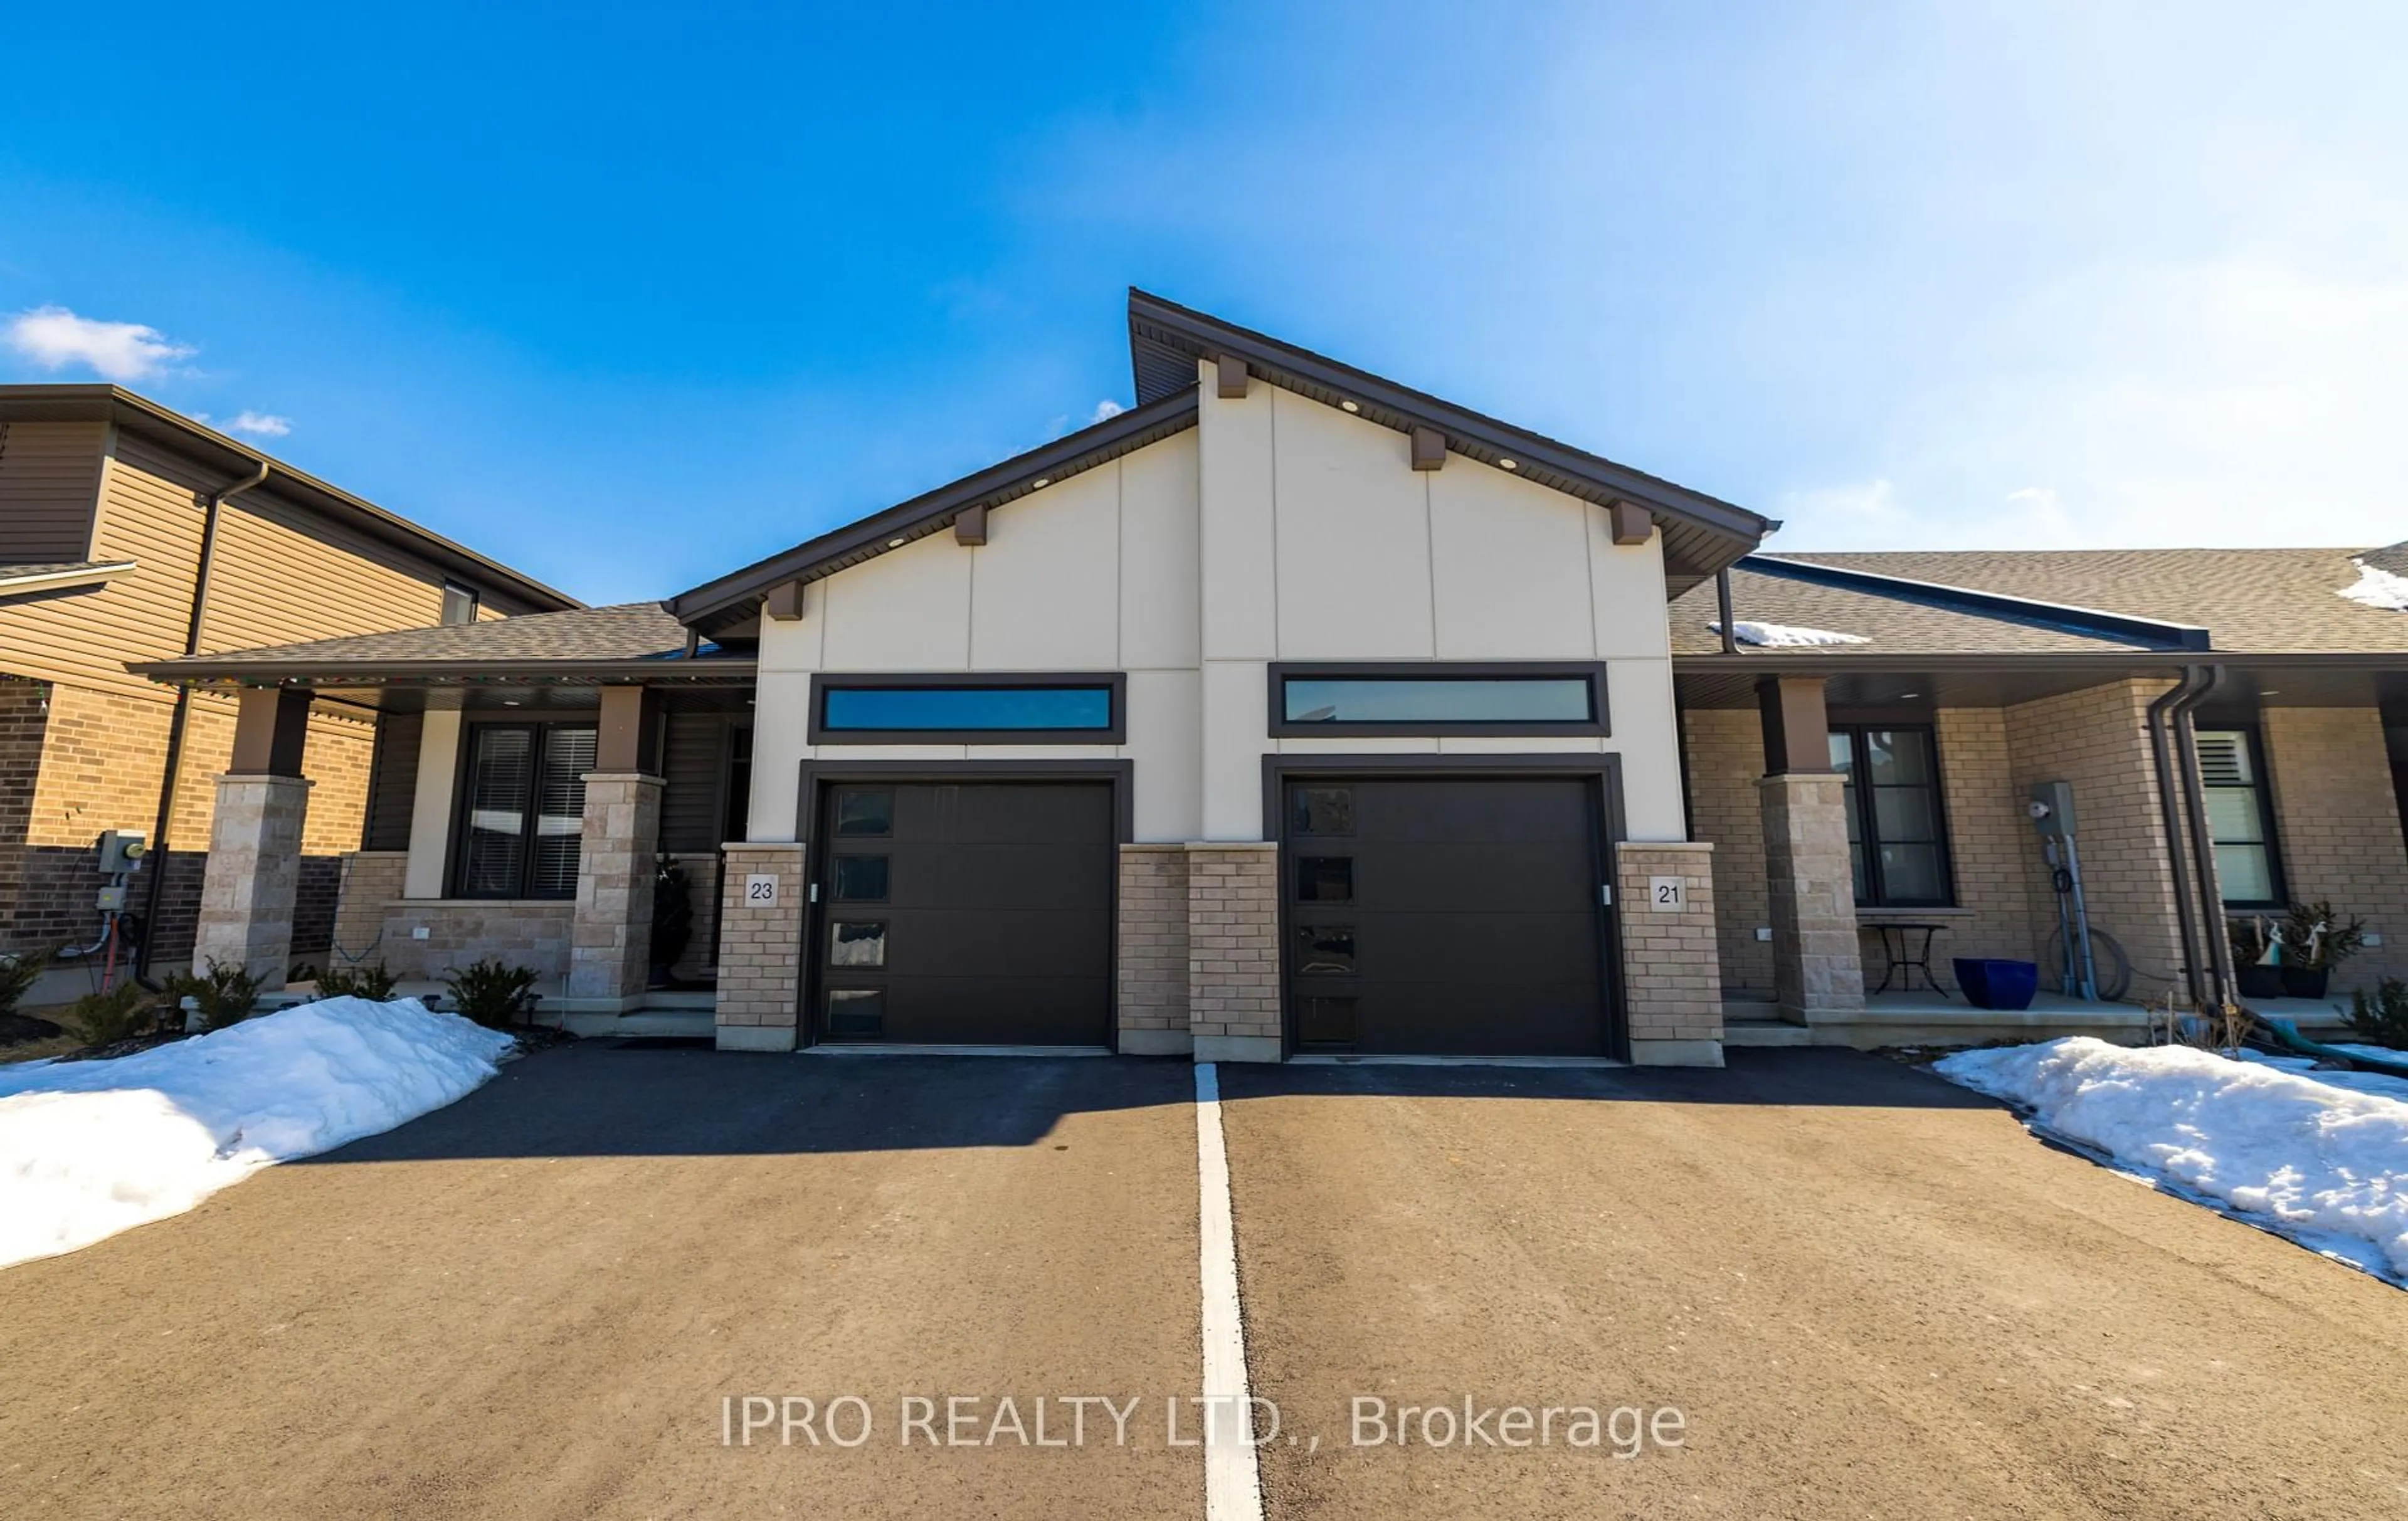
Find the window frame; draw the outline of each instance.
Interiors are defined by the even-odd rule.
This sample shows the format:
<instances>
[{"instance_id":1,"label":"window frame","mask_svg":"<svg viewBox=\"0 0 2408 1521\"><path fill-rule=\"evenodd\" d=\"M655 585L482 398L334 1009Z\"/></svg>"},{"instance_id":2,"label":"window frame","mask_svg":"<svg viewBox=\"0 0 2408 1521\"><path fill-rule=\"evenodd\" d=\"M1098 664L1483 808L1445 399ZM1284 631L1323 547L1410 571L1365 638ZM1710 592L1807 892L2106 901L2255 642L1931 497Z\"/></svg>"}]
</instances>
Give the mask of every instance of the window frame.
<instances>
[{"instance_id":1,"label":"window frame","mask_svg":"<svg viewBox=\"0 0 2408 1521\"><path fill-rule=\"evenodd\" d=\"M1480 662L1455 661L1371 662L1274 662L1268 665L1268 732L1270 738L1382 737L1610 737L1611 732L1607 662L1596 661ZM1354 721L1301 722L1286 717L1285 687L1290 680L1415 680L1430 681L1487 681L1523 679L1579 679L1588 683L1591 717L1585 720L1438 720L1420 722Z\"/></svg>"},{"instance_id":2,"label":"window frame","mask_svg":"<svg viewBox=\"0 0 2408 1521\"><path fill-rule=\"evenodd\" d=\"M478 623L481 615L481 599L477 588L461 581L446 580L441 584L441 600L438 615L438 626L469 626ZM466 617L454 617L454 611L465 607Z\"/></svg>"},{"instance_id":3,"label":"window frame","mask_svg":"<svg viewBox=\"0 0 2408 1521\"><path fill-rule=\"evenodd\" d=\"M542 760L552 731L588 731L599 738L599 722L589 718L540 719L515 715L474 716L462 725L459 755L454 773L452 819L445 868L445 893L452 901L573 903L577 892L573 882L566 893L534 895L528 889L541 797L540 778ZM505 729L532 731L536 736L528 797L522 813L524 824L513 873L513 890L506 893L471 892L465 882L477 738L483 732ZM578 852L581 872L581 836Z\"/></svg>"},{"instance_id":4,"label":"window frame","mask_svg":"<svg viewBox=\"0 0 2408 1521\"><path fill-rule=\"evenodd\" d=\"M807 740L814 746L867 744L1122 745L1126 742L1126 674L1120 671L1058 672L1040 673L968 671L939 673L813 673L810 685ZM954 690L967 689L1025 690L1066 688L1107 691L1111 722L1103 728L1056 729L985 728L944 729L881 729L830 728L825 720L827 693L838 691L880 690Z\"/></svg>"},{"instance_id":5,"label":"window frame","mask_svg":"<svg viewBox=\"0 0 2408 1521\"><path fill-rule=\"evenodd\" d=\"M2194 725L2192 736L2195 758L2199 736L2206 734L2239 734L2243 739L2254 779L2248 789L2255 795L2261 841L2233 841L2229 843L2261 843L2266 853L2269 882L2273 896L2265 899L2237 899L2225 897L2221 872L2217 873L2218 902L2227 912L2248 913L2286 911L2290 902L2261 725L2254 721L2230 721ZM2212 816L2200 821L2210 839L2211 862L2214 848L2229 842L2215 839ZM2241 789L2210 785L2201 768L2199 776L2202 800L2209 792Z\"/></svg>"},{"instance_id":6,"label":"window frame","mask_svg":"<svg viewBox=\"0 0 2408 1521\"><path fill-rule=\"evenodd\" d=\"M1848 738L1853 768L1843 788L1866 857L1867 884L1872 896L1856 900L1858 910L1888 913L1955 909L1959 907L1941 750L1934 723L1837 719L1827 720L1828 734ZM1918 733L1924 737L1929 768L1939 869L1945 891L1936 899L1899 900L1889 895L1882 877L1878 811L1873 803L1868 734L1872 731Z\"/></svg>"}]
</instances>

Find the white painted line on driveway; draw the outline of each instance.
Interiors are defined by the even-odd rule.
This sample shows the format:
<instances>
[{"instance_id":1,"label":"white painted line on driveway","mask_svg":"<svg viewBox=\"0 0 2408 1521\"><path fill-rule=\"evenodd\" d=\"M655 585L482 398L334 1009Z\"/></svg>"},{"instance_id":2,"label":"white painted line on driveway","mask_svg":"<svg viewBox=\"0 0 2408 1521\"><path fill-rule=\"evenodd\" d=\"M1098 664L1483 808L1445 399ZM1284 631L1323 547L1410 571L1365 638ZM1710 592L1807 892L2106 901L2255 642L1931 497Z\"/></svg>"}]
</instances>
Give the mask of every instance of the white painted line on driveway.
<instances>
[{"instance_id":1,"label":"white painted line on driveway","mask_svg":"<svg viewBox=\"0 0 2408 1521\"><path fill-rule=\"evenodd\" d=\"M1206 1521L1259 1521L1263 1514L1239 1292L1229 1176L1220 1110L1216 1065L1206 1062L1196 1067L1201 1282L1201 1329L1205 1422Z\"/></svg>"}]
</instances>

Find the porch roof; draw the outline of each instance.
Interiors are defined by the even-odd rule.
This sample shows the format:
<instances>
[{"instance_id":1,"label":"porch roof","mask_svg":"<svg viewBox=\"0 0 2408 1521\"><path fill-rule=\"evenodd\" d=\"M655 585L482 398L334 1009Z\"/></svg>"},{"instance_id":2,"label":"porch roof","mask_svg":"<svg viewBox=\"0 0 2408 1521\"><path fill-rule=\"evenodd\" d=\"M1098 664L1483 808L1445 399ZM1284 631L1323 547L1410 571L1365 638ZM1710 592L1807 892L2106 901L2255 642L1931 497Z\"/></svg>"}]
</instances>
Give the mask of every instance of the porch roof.
<instances>
[{"instance_id":1,"label":"porch roof","mask_svg":"<svg viewBox=\"0 0 2408 1521\"><path fill-rule=\"evenodd\" d=\"M750 651L730 651L706 641L689 647L689 632L656 601L495 619L474 624L410 629L131 664L127 669L157 681L225 690L271 686L308 688L381 707L420 707L429 690L494 687L525 688L634 684L673 686L752 686L756 664ZM398 701L378 694L414 694Z\"/></svg>"}]
</instances>

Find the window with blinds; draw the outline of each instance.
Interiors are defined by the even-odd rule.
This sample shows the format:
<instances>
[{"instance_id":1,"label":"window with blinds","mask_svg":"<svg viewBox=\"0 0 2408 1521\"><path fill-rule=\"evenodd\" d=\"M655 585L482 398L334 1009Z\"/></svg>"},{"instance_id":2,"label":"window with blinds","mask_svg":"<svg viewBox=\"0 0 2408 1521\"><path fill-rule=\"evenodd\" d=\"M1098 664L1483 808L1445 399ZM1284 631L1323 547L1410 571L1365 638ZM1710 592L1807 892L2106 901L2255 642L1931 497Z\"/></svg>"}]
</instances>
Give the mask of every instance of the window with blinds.
<instances>
[{"instance_id":1,"label":"window with blinds","mask_svg":"<svg viewBox=\"0 0 2408 1521\"><path fill-rule=\"evenodd\" d=\"M2200 770L2220 891L2226 906L2238 908L2281 907L2286 900L2274 845L2272 808L2258 735L2254 729L2198 730L2196 737Z\"/></svg>"},{"instance_id":2,"label":"window with blinds","mask_svg":"<svg viewBox=\"0 0 2408 1521\"><path fill-rule=\"evenodd\" d=\"M523 725L480 725L471 727L463 793L463 814L452 892L461 897L570 898L576 892L584 796L583 778L595 765L597 730L587 726Z\"/></svg>"},{"instance_id":3,"label":"window with blinds","mask_svg":"<svg viewBox=\"0 0 2408 1521\"><path fill-rule=\"evenodd\" d=\"M1843 778L1856 901L1862 907L1890 908L1947 906L1953 903L1953 888L1933 732L1925 726L1839 725L1828 731L1828 749L1832 768Z\"/></svg>"}]
</instances>

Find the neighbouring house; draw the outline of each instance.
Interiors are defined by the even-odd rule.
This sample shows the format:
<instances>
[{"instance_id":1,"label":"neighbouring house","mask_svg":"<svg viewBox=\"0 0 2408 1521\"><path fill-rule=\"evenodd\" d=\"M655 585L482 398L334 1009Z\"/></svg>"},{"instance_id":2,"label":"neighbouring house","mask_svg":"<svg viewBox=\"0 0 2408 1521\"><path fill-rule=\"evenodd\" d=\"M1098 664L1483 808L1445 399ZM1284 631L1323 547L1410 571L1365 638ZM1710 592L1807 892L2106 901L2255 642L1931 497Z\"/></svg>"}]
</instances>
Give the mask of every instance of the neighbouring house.
<instances>
[{"instance_id":1,"label":"neighbouring house","mask_svg":"<svg viewBox=\"0 0 2408 1521\"><path fill-rule=\"evenodd\" d=\"M1727 1044L2138 1026L2139 1008L2052 997L2026 1016L1968 1012L1948 969L1956 954L2042 960L2057 937L2057 891L2027 806L2042 782L2075 815L2091 921L2127 953L2129 999L2220 997L2224 920L2292 897L2330 897L2381 938L2352 971L2399 969L2408 924L2408 855L2395 788L2408 695L2408 617L2381 595L2399 551L1772 557L1769 519L1279 341L1134 291L1127 309L1138 396L1128 411L664 601L142 663L240 705L202 934L268 970L286 960L282 855L312 808L279 739L330 702L378 714L373 807L339 906L336 948L420 979L487 954L537 968L555 1014L585 1029L711 1031L730 1050L837 1043L1066 1047L1269 1061L1301 1054L1519 1055L1713 1065ZM1939 988L1893 986L1899 960L1923 961Z\"/></svg>"},{"instance_id":2,"label":"neighbouring house","mask_svg":"<svg viewBox=\"0 0 2408 1521\"><path fill-rule=\"evenodd\" d=\"M576 608L574 599L137 395L108 385L0 385L0 953L90 947L165 971L192 958L219 778L236 757L236 700L131 675L127 665L259 644ZM330 944L342 859L362 844L378 713L327 701L287 737L294 770L312 789L305 827L294 840L291 954L316 960ZM139 834L152 849L131 881L119 945L104 946L95 840L105 830ZM89 984L64 962L49 979L62 997Z\"/></svg>"}]
</instances>

